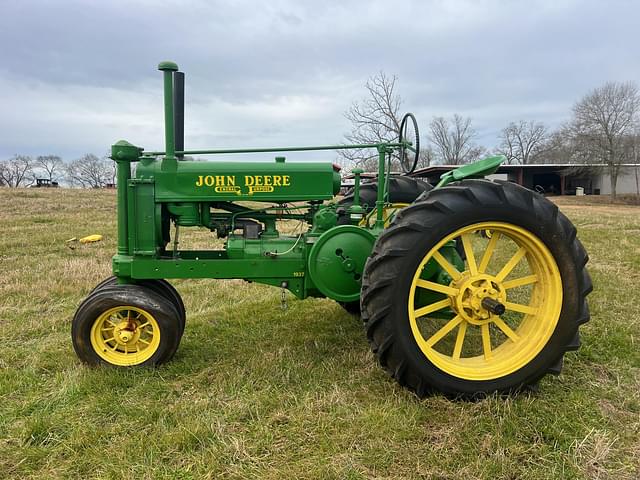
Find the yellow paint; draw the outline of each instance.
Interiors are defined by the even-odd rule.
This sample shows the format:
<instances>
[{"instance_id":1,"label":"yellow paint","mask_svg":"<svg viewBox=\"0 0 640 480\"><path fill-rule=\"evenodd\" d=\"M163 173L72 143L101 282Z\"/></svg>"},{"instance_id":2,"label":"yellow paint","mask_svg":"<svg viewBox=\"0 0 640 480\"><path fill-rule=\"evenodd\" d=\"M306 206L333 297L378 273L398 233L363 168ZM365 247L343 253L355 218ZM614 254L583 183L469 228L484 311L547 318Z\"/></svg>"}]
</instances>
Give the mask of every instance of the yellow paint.
<instances>
[{"instance_id":1,"label":"yellow paint","mask_svg":"<svg viewBox=\"0 0 640 480\"><path fill-rule=\"evenodd\" d=\"M94 234L81 238L79 242L84 244L88 243L92 243L100 241L103 239L103 236L98 234Z\"/></svg>"},{"instance_id":2,"label":"yellow paint","mask_svg":"<svg viewBox=\"0 0 640 480\"><path fill-rule=\"evenodd\" d=\"M96 354L109 364L120 366L131 366L143 363L152 357L159 347L160 341L160 329L159 325L153 316L144 310L131 306L119 306L108 310L99 316L95 321L91 329L90 336L91 344Z\"/></svg>"},{"instance_id":3,"label":"yellow paint","mask_svg":"<svg viewBox=\"0 0 640 480\"><path fill-rule=\"evenodd\" d=\"M241 188L238 186L218 186L216 187L215 188L215 192L218 193L233 193L239 195L241 195Z\"/></svg>"},{"instance_id":4,"label":"yellow paint","mask_svg":"<svg viewBox=\"0 0 640 480\"><path fill-rule=\"evenodd\" d=\"M291 186L291 179L289 175L245 175L243 178L244 182L244 186L247 190L247 194L251 195L257 192L274 192L274 187L287 187ZM212 187L218 193L230 193L240 195L242 194L241 186L236 185L236 176L230 175L199 175L195 182L195 187Z\"/></svg>"},{"instance_id":5,"label":"yellow paint","mask_svg":"<svg viewBox=\"0 0 640 480\"><path fill-rule=\"evenodd\" d=\"M554 257L540 239L527 230L515 225L501 222L481 222L462 228L445 237L424 256L414 274L408 298L408 317L415 341L426 358L443 372L461 379L480 381L492 380L511 374L533 361L549 341L557 325L562 307L562 280ZM445 244L460 237L467 257L465 272L460 272L438 252ZM419 322L430 322L428 315L449 306L455 313L454 318L425 339L419 327ZM500 317L486 310L481 304L483 297L489 297L503 304L509 310L522 314L517 327L512 328ZM447 287L419 278L424 267L431 258L439 263L454 280ZM416 291L419 287L447 295L445 299L415 308ZM472 249L473 233L485 229L492 232L482 257L477 259ZM507 261L497 262L498 240L514 242L519 248ZM509 289L530 285L528 305L510 298ZM465 356L463 347L475 329L474 338L483 353ZM530 271L527 275L511 278L514 269L521 262L526 262ZM504 341L495 345L490 333L492 328L504 333ZM441 343L446 338L452 338L453 344L450 349ZM497 275L489 275L489 271L499 271Z\"/></svg>"},{"instance_id":6,"label":"yellow paint","mask_svg":"<svg viewBox=\"0 0 640 480\"><path fill-rule=\"evenodd\" d=\"M236 176L214 175L199 175L195 183L195 186L200 187L204 186L211 187L227 187L236 185Z\"/></svg>"},{"instance_id":7,"label":"yellow paint","mask_svg":"<svg viewBox=\"0 0 640 480\"><path fill-rule=\"evenodd\" d=\"M287 187L291 185L289 175L245 175L244 180L245 186L249 187L256 186L256 187L263 186L280 186Z\"/></svg>"},{"instance_id":8,"label":"yellow paint","mask_svg":"<svg viewBox=\"0 0 640 480\"><path fill-rule=\"evenodd\" d=\"M394 218L398 211L410 205L406 203L393 203L385 205L383 209L383 213L384 227L387 228L390 224ZM375 207L369 214L359 222L359 226L365 227L369 227L376 222L377 215L377 210Z\"/></svg>"},{"instance_id":9,"label":"yellow paint","mask_svg":"<svg viewBox=\"0 0 640 480\"><path fill-rule=\"evenodd\" d=\"M262 185L256 185L252 186L248 186L248 195L252 195L257 192L266 193L272 192L274 191L274 187L269 185L270 186Z\"/></svg>"}]
</instances>

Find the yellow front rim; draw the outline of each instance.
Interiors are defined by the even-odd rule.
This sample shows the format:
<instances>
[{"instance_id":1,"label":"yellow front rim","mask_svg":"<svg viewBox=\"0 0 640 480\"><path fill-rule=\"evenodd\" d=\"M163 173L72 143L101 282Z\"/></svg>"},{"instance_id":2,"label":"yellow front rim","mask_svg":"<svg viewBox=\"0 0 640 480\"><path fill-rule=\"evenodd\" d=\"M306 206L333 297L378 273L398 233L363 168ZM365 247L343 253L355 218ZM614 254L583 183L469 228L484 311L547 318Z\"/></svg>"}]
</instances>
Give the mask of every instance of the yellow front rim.
<instances>
[{"instance_id":1,"label":"yellow front rim","mask_svg":"<svg viewBox=\"0 0 640 480\"><path fill-rule=\"evenodd\" d=\"M160 328L154 317L144 310L131 306L119 306L106 311L97 318L91 329L91 343L94 350L102 359L111 364L121 366L129 366L141 364L151 358L158 348L160 343Z\"/></svg>"},{"instance_id":2,"label":"yellow front rim","mask_svg":"<svg viewBox=\"0 0 640 480\"><path fill-rule=\"evenodd\" d=\"M408 312L412 333L423 354L439 369L455 377L477 381L497 379L521 369L535 358L548 342L557 325L562 307L562 282L558 267L552 254L540 239L527 230L515 225L501 222L481 222L459 229L444 238L426 254L414 274L408 300ZM462 244L466 256L464 272L458 269L444 257L440 250L447 243L458 239ZM421 279L422 271L431 260L447 273L447 284ZM417 304L422 289L441 294L439 299L425 305ZM505 313L498 316L482 305L486 297L506 307ZM490 232L487 239L473 233L484 230ZM446 315L446 308L454 314Z\"/></svg>"}]
</instances>

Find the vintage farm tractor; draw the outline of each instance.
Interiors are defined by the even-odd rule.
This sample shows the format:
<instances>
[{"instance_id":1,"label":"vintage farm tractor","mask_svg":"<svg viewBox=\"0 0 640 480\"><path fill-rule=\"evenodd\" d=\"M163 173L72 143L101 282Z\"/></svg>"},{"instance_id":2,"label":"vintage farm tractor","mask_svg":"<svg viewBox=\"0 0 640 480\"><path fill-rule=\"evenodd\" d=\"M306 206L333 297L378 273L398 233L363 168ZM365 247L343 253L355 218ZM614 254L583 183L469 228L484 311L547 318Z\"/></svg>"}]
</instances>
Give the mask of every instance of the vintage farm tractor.
<instances>
[{"instance_id":1,"label":"vintage farm tractor","mask_svg":"<svg viewBox=\"0 0 640 480\"><path fill-rule=\"evenodd\" d=\"M180 296L165 278L244 279L286 289L299 298L329 297L354 314L360 314L372 349L383 368L401 384L422 397L433 390L463 396L518 390L535 384L547 373L560 372L565 351L579 348L579 326L590 318L586 298L593 287L585 267L588 258L571 222L547 199L518 185L481 178L495 172L503 158L494 156L446 173L435 187L410 177L420 152L417 124L412 114L404 116L397 141L363 145L188 151L183 147L184 75L173 62L158 65L164 76L165 152L148 152L123 140L112 145L112 158L117 164L117 202L118 250L113 259L113 276L100 283L80 305L72 321L72 342L79 357L87 363L119 366L158 365L173 358L185 327L185 308ZM272 161L191 161L187 156L325 150L369 148L378 154L377 182L361 183L360 171L355 169L355 187L343 199L337 199L342 181L338 170L331 162L291 161L279 155ZM179 249L179 228L204 227L225 241L223 249L187 250ZM299 221L305 228L286 236L280 232L283 222ZM391 158L399 160L405 175L390 174Z\"/></svg>"}]
</instances>

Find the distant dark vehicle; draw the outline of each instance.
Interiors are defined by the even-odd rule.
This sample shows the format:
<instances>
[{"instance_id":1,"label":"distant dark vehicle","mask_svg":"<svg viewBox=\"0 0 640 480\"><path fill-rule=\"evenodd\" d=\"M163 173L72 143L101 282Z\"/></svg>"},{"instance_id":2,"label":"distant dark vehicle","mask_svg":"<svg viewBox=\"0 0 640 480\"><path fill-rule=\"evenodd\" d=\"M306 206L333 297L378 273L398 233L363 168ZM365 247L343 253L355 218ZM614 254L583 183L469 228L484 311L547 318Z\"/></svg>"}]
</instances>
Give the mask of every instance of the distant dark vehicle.
<instances>
[{"instance_id":1,"label":"distant dark vehicle","mask_svg":"<svg viewBox=\"0 0 640 480\"><path fill-rule=\"evenodd\" d=\"M40 188L57 188L59 187L59 183L55 181L51 181L50 179L46 178L38 178L37 180L36 178L36 183L33 187Z\"/></svg>"}]
</instances>

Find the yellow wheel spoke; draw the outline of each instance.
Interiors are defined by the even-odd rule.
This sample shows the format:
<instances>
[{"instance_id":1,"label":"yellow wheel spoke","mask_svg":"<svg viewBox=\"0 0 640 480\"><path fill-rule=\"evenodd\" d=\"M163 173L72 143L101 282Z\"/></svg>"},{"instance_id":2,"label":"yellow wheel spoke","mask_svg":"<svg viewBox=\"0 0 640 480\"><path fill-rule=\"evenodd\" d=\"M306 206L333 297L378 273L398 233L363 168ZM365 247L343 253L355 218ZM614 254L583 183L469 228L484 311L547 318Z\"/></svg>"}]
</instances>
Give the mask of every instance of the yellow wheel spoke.
<instances>
[{"instance_id":1,"label":"yellow wheel spoke","mask_svg":"<svg viewBox=\"0 0 640 480\"><path fill-rule=\"evenodd\" d=\"M456 360L460 359L460 357L463 345L467 327L467 322L466 321L462 322L461 321L458 331L454 348L453 354L453 358Z\"/></svg>"},{"instance_id":2,"label":"yellow wheel spoke","mask_svg":"<svg viewBox=\"0 0 640 480\"><path fill-rule=\"evenodd\" d=\"M482 340L483 346L484 356L485 360L490 360L492 355L491 346L491 342L489 328L489 324L486 323L481 325Z\"/></svg>"},{"instance_id":3,"label":"yellow wheel spoke","mask_svg":"<svg viewBox=\"0 0 640 480\"><path fill-rule=\"evenodd\" d=\"M500 237L500 232L494 231L489 242L488 243L482 258L478 267L478 271L481 273L484 273L487 267L497 243Z\"/></svg>"},{"instance_id":4,"label":"yellow wheel spoke","mask_svg":"<svg viewBox=\"0 0 640 480\"><path fill-rule=\"evenodd\" d=\"M431 347L441 340L443 338L459 324L463 321L462 317L457 315L440 329L434 335L428 339L427 344L428 347Z\"/></svg>"},{"instance_id":5,"label":"yellow wheel spoke","mask_svg":"<svg viewBox=\"0 0 640 480\"><path fill-rule=\"evenodd\" d=\"M461 273L438 251L433 253L433 257L436 261L449 275L453 280L457 280L461 277Z\"/></svg>"},{"instance_id":6,"label":"yellow wheel spoke","mask_svg":"<svg viewBox=\"0 0 640 480\"><path fill-rule=\"evenodd\" d=\"M430 290L449 295L454 296L459 293L459 289L433 282L420 279L415 283L418 287Z\"/></svg>"},{"instance_id":7,"label":"yellow wheel spoke","mask_svg":"<svg viewBox=\"0 0 640 480\"><path fill-rule=\"evenodd\" d=\"M519 262L526 254L526 249L521 246L511 259L507 262L500 272L496 275L496 279L501 282L507 277L516 266Z\"/></svg>"},{"instance_id":8,"label":"yellow wheel spoke","mask_svg":"<svg viewBox=\"0 0 640 480\"><path fill-rule=\"evenodd\" d=\"M501 285L505 289L509 289L536 283L538 279L537 275L530 275L523 277L505 282Z\"/></svg>"},{"instance_id":9,"label":"yellow wheel spoke","mask_svg":"<svg viewBox=\"0 0 640 480\"><path fill-rule=\"evenodd\" d=\"M493 321L500 330L510 339L515 342L519 340L519 336L503 321L500 317L494 316Z\"/></svg>"},{"instance_id":10,"label":"yellow wheel spoke","mask_svg":"<svg viewBox=\"0 0 640 480\"><path fill-rule=\"evenodd\" d=\"M91 345L95 353L103 360L112 365L125 366L141 364L150 359L161 348L160 341L162 332L159 324L152 314L138 307L129 305L119 305L105 311L95 319L91 329L90 337ZM127 342L120 340L127 338Z\"/></svg>"},{"instance_id":11,"label":"yellow wheel spoke","mask_svg":"<svg viewBox=\"0 0 640 480\"><path fill-rule=\"evenodd\" d=\"M558 266L559 261L539 237L537 228L529 229L507 221L493 220L475 222L454 228L453 221L448 234L442 236L421 256L420 267L406 273L412 277L408 295L408 320L412 335L421 352L434 367L456 379L491 382L508 377L531 364L549 343L560 320L565 290ZM459 252L464 261L449 255L451 247L456 241L459 246ZM441 272L438 278L425 276L435 268ZM491 312L499 308L505 310L506 314L496 315ZM493 299L498 305L488 302L485 298Z\"/></svg>"},{"instance_id":12,"label":"yellow wheel spoke","mask_svg":"<svg viewBox=\"0 0 640 480\"><path fill-rule=\"evenodd\" d=\"M473 251L472 241L471 238L471 234L466 233L460 236L462 241L467 263L468 263L469 271L472 275L478 275L478 269Z\"/></svg>"},{"instance_id":13,"label":"yellow wheel spoke","mask_svg":"<svg viewBox=\"0 0 640 480\"><path fill-rule=\"evenodd\" d=\"M451 299L447 298L417 309L414 312L415 317L417 318L442 309L451 305Z\"/></svg>"},{"instance_id":14,"label":"yellow wheel spoke","mask_svg":"<svg viewBox=\"0 0 640 480\"><path fill-rule=\"evenodd\" d=\"M526 314L536 314L538 310L537 308L525 305L509 302L504 302L504 305L507 310L510 310Z\"/></svg>"}]
</instances>

